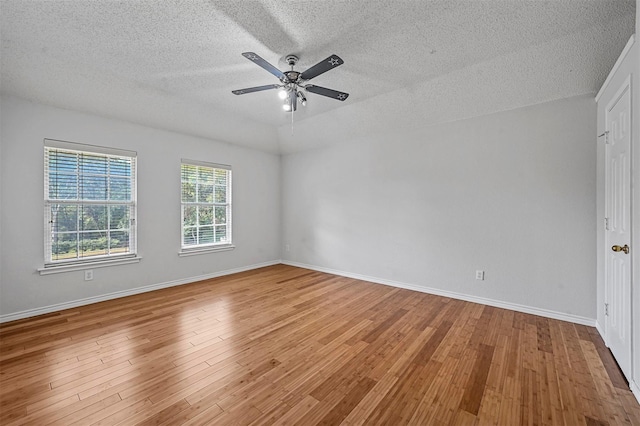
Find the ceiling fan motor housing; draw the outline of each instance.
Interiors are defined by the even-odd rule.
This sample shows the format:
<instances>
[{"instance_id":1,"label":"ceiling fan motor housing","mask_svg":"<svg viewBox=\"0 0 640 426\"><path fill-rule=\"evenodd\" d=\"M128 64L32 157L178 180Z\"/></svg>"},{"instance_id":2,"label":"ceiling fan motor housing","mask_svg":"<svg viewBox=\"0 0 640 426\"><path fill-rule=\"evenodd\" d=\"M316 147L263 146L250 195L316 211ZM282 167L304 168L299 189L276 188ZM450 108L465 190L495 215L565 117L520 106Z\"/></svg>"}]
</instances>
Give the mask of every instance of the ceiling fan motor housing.
<instances>
[{"instance_id":1,"label":"ceiling fan motor housing","mask_svg":"<svg viewBox=\"0 0 640 426\"><path fill-rule=\"evenodd\" d=\"M288 82L295 83L298 81L300 74L299 72L295 71L286 71L284 73L288 80Z\"/></svg>"}]
</instances>

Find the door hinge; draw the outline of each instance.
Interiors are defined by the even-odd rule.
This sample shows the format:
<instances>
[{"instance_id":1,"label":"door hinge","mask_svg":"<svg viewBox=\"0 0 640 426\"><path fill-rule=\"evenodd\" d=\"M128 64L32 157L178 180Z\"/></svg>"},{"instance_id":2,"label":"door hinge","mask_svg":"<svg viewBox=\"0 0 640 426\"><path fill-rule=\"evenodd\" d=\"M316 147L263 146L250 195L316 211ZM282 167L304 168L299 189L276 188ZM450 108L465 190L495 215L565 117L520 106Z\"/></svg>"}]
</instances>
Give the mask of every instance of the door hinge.
<instances>
[{"instance_id":1,"label":"door hinge","mask_svg":"<svg viewBox=\"0 0 640 426\"><path fill-rule=\"evenodd\" d=\"M604 229L607 231L609 231L609 218L606 218L605 216L604 221Z\"/></svg>"},{"instance_id":2,"label":"door hinge","mask_svg":"<svg viewBox=\"0 0 640 426\"><path fill-rule=\"evenodd\" d=\"M609 304L607 303L603 304L605 305L605 316L609 316Z\"/></svg>"},{"instance_id":3,"label":"door hinge","mask_svg":"<svg viewBox=\"0 0 640 426\"><path fill-rule=\"evenodd\" d=\"M597 137L599 138L604 136L605 137L604 142L605 140L605 144L609 144L609 139L608 134L609 136L609 132L608 130L606 131Z\"/></svg>"}]
</instances>

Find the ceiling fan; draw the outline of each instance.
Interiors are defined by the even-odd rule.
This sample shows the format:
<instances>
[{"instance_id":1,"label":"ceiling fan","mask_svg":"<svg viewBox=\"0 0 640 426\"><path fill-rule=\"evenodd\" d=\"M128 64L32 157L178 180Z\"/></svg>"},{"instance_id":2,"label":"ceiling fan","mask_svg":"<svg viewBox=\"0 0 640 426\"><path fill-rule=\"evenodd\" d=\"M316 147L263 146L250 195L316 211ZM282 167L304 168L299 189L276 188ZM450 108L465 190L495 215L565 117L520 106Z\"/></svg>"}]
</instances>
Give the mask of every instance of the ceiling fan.
<instances>
[{"instance_id":1,"label":"ceiling fan","mask_svg":"<svg viewBox=\"0 0 640 426\"><path fill-rule=\"evenodd\" d=\"M241 89L232 91L233 94L238 95L273 89L281 89L279 93L280 98L284 100L283 108L285 111L292 112L297 110L298 100L304 106L307 100L302 90L342 101L346 100L350 94L310 84L306 84L307 81L334 68L343 64L344 62L341 58L334 54L303 72L294 71L294 67L298 61L298 57L294 55L288 55L285 59L292 69L284 73L255 53L251 52L244 52L243 56L269 72L275 76L280 80L281 84L274 84Z\"/></svg>"}]
</instances>

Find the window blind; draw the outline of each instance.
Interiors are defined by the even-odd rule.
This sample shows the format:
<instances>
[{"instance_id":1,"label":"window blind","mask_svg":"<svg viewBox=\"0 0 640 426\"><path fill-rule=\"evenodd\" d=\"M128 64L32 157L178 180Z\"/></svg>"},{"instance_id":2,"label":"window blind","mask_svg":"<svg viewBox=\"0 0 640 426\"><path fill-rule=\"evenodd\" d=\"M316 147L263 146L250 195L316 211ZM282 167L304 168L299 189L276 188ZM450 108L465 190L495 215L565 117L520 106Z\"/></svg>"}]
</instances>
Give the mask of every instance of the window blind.
<instances>
[{"instance_id":1,"label":"window blind","mask_svg":"<svg viewBox=\"0 0 640 426\"><path fill-rule=\"evenodd\" d=\"M230 166L189 160L182 160L181 167L181 183L182 249L202 248L212 246L230 245L232 241L232 225L231 180L232 172Z\"/></svg>"},{"instance_id":2,"label":"window blind","mask_svg":"<svg viewBox=\"0 0 640 426\"><path fill-rule=\"evenodd\" d=\"M45 140L44 154L45 266L114 257L131 256L136 254L136 152L58 141Z\"/></svg>"}]
</instances>

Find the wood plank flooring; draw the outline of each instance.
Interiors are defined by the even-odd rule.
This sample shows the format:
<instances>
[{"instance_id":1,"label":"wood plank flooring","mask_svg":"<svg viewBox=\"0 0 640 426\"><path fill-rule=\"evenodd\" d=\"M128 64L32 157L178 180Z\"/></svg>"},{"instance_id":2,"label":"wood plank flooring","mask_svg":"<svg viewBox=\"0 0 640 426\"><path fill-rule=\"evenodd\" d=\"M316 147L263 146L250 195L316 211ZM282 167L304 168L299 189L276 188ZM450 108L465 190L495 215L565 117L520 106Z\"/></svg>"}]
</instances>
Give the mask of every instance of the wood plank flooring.
<instances>
[{"instance_id":1,"label":"wood plank flooring","mask_svg":"<svg viewBox=\"0 0 640 426\"><path fill-rule=\"evenodd\" d=\"M270 267L3 324L0 329L0 425L102 425L106 424L143 425L317 425L640 425L640 408L594 328L282 265Z\"/></svg>"}]
</instances>

